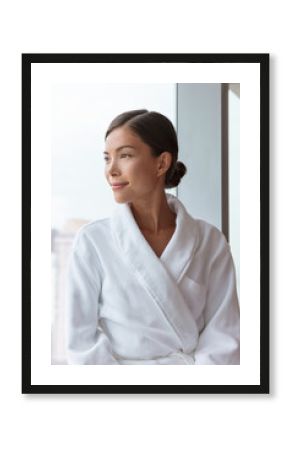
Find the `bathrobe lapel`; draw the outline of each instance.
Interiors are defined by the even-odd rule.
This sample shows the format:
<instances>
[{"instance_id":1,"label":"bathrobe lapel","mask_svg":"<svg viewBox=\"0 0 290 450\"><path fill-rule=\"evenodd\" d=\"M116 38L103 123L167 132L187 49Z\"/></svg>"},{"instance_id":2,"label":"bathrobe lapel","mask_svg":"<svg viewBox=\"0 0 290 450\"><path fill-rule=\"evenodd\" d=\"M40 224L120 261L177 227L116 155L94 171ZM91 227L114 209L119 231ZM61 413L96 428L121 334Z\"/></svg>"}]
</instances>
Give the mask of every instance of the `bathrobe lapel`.
<instances>
[{"instance_id":1,"label":"bathrobe lapel","mask_svg":"<svg viewBox=\"0 0 290 450\"><path fill-rule=\"evenodd\" d=\"M113 236L117 245L120 249L120 255L129 267L131 272L145 289L151 298L159 307L163 314L164 319L171 327L174 332L180 348L185 352L191 352L197 343L198 337L198 329L195 321L178 286L192 259L197 241L197 233L194 221L177 198L170 194L166 194L169 206L176 214L176 229L171 239L160 258L158 258L142 234L136 222L128 204L118 204L114 211L111 223Z\"/></svg>"}]
</instances>

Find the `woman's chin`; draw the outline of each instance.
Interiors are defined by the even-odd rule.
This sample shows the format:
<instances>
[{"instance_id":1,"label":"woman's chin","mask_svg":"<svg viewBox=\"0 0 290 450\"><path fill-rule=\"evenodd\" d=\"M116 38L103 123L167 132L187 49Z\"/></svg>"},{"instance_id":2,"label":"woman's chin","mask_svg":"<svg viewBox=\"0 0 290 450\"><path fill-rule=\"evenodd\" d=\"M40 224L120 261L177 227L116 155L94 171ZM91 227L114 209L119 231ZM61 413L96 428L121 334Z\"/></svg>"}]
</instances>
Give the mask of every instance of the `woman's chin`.
<instances>
[{"instance_id":1,"label":"woman's chin","mask_svg":"<svg viewBox=\"0 0 290 450\"><path fill-rule=\"evenodd\" d=\"M122 203L127 203L128 201L127 197L122 195L119 195L115 193L114 195L114 199L116 202L121 204Z\"/></svg>"}]
</instances>

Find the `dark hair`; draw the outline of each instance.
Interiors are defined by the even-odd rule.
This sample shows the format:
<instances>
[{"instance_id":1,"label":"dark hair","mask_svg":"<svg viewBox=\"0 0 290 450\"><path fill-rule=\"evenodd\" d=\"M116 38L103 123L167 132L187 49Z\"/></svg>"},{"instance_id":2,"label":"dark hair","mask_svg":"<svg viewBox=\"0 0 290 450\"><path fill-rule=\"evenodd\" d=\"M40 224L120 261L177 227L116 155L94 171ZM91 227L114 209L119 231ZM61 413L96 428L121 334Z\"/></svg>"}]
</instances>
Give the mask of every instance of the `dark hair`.
<instances>
[{"instance_id":1,"label":"dark hair","mask_svg":"<svg viewBox=\"0 0 290 450\"><path fill-rule=\"evenodd\" d=\"M139 110L133 110L122 113L113 119L108 128L105 135L105 139L115 129L124 125L128 126L129 128L141 138L143 142L150 146L152 151L152 156L159 156L162 152L167 151L171 153L172 157L172 162L166 174L165 181L165 187L170 188L175 187L179 184L181 179L185 174L187 170L185 165L181 162L177 161L178 153L178 144L176 132L170 120L165 116L160 113L153 111L149 111L145 109L141 109Z\"/></svg>"}]
</instances>

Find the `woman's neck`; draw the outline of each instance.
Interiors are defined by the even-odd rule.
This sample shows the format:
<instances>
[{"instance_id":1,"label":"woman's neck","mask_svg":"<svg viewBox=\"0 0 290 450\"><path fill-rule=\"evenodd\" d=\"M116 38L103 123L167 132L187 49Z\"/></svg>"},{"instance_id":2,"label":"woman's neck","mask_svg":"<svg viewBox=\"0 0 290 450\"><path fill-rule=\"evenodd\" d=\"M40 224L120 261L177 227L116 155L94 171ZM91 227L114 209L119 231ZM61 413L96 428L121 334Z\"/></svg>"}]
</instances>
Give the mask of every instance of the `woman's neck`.
<instances>
[{"instance_id":1,"label":"woman's neck","mask_svg":"<svg viewBox=\"0 0 290 450\"><path fill-rule=\"evenodd\" d=\"M167 201L166 195L164 191L160 192L162 193L157 193L149 199L143 199L137 202L130 204L131 210L136 222L141 230L157 235L158 233L163 231L169 228L174 228L176 215L169 207Z\"/></svg>"}]
</instances>

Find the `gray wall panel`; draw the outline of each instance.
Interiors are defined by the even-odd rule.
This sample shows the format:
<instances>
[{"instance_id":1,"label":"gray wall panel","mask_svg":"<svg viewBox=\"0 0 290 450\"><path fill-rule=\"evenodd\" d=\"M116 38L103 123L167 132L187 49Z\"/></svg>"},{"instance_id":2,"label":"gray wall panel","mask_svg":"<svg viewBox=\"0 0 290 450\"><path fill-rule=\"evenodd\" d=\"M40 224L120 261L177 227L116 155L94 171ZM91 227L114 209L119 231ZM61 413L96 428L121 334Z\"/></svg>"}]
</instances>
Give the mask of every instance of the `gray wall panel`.
<instances>
[{"instance_id":1,"label":"gray wall panel","mask_svg":"<svg viewBox=\"0 0 290 450\"><path fill-rule=\"evenodd\" d=\"M222 225L221 198L221 103L221 84L185 84L177 84L177 128L179 144L179 158L187 167L188 171L178 187L178 196L185 204L190 214L194 217L204 219L221 229Z\"/></svg>"}]
</instances>

